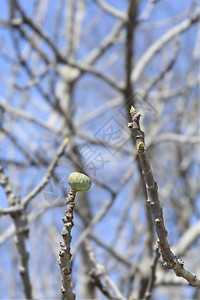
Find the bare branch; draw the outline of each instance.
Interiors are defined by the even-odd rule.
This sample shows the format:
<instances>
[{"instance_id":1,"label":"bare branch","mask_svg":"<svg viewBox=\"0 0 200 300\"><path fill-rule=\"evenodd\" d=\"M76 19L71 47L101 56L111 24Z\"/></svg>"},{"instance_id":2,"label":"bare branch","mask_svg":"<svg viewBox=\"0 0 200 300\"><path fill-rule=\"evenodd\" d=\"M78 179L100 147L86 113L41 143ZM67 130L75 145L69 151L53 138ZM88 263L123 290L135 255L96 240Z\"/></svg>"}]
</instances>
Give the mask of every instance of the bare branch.
<instances>
[{"instance_id":1,"label":"bare branch","mask_svg":"<svg viewBox=\"0 0 200 300\"><path fill-rule=\"evenodd\" d=\"M131 96L132 95L132 91L131 74L133 62L133 55L134 55L133 51L134 31L134 30L136 26L136 20L137 12L138 0L129 0L128 16L128 20L126 25L126 29L125 56L125 68L126 72L125 89L125 97L127 98Z\"/></svg>"},{"instance_id":2,"label":"bare branch","mask_svg":"<svg viewBox=\"0 0 200 300\"><path fill-rule=\"evenodd\" d=\"M68 139L64 139L63 142L58 149L56 154L54 158L52 160L49 166L45 175L40 183L24 198L21 200L25 208L29 202L43 189L48 182L53 173L54 170L58 162L59 158L63 155L68 142Z\"/></svg>"},{"instance_id":3,"label":"bare branch","mask_svg":"<svg viewBox=\"0 0 200 300\"><path fill-rule=\"evenodd\" d=\"M142 169L148 197L147 202L148 206L150 207L156 230L158 236L158 240L157 242L162 254L162 257L164 261L164 266L169 269L173 269L177 276L182 277L188 281L190 285L200 287L200 279L195 275L190 272L184 268L184 263L174 255L170 248L167 237L167 231L164 224L163 213L158 196L158 188L157 184L154 179L149 160L146 153L146 149L144 139L144 132L140 128L140 119L141 113L137 113L132 106L130 110L132 121L129 126L132 130L134 137L136 141L136 145L139 158Z\"/></svg>"},{"instance_id":4,"label":"bare branch","mask_svg":"<svg viewBox=\"0 0 200 300\"><path fill-rule=\"evenodd\" d=\"M94 282L97 286L102 292L105 295L110 299L125 300L125 299L118 288L115 284L109 277L106 272L104 266L98 264L91 246L88 241L85 241L85 248L88 253L89 258L94 268L95 269L91 270L90 274L94 281ZM101 278L105 281L105 285L101 282ZM113 291L113 292L110 291L110 287Z\"/></svg>"},{"instance_id":5,"label":"bare branch","mask_svg":"<svg viewBox=\"0 0 200 300\"><path fill-rule=\"evenodd\" d=\"M176 36L181 33L185 31L192 25L198 22L200 15L200 9L197 9L197 10L194 16L182 22L168 31L149 47L140 59L134 68L131 77L133 83L136 83L140 77L143 71L146 66L157 52L164 46L164 44L168 42Z\"/></svg>"},{"instance_id":6,"label":"bare branch","mask_svg":"<svg viewBox=\"0 0 200 300\"><path fill-rule=\"evenodd\" d=\"M109 252L117 261L121 262L128 267L132 267L132 263L124 257L115 251L112 247L113 246L110 246L105 243L96 237L96 236L92 234L91 233L89 237L91 238L99 245Z\"/></svg>"},{"instance_id":7,"label":"bare branch","mask_svg":"<svg viewBox=\"0 0 200 300\"><path fill-rule=\"evenodd\" d=\"M74 37L73 35L74 42L74 52L76 53L77 50L80 45L81 36L82 30L83 21L86 13L86 0L81 0L83 1L79 1L77 5L77 13L75 19Z\"/></svg>"},{"instance_id":8,"label":"bare branch","mask_svg":"<svg viewBox=\"0 0 200 300\"><path fill-rule=\"evenodd\" d=\"M165 133L167 134L162 134L157 136L153 139L151 141L149 146L154 145L160 142L173 141L171 142L183 143L198 144L200 141L200 137L198 136L187 136L174 133Z\"/></svg>"},{"instance_id":9,"label":"bare branch","mask_svg":"<svg viewBox=\"0 0 200 300\"><path fill-rule=\"evenodd\" d=\"M1 108L7 112L12 114L16 117L19 117L27 120L28 121L32 122L54 133L58 133L56 129L54 128L53 128L44 122L34 117L36 116L31 116L31 115L25 112L20 109L9 106L6 102L6 100L4 100L0 99L0 108Z\"/></svg>"},{"instance_id":10,"label":"bare branch","mask_svg":"<svg viewBox=\"0 0 200 300\"><path fill-rule=\"evenodd\" d=\"M147 300L151 299L151 293L153 289L156 279L156 269L159 257L160 257L160 255L158 247L156 247L153 260L151 266L151 274L149 280L147 291L145 295L145 300Z\"/></svg>"},{"instance_id":11,"label":"bare branch","mask_svg":"<svg viewBox=\"0 0 200 300\"><path fill-rule=\"evenodd\" d=\"M13 220L15 228L15 243L17 248L18 254L18 260L19 272L22 279L24 293L27 299L32 299L32 288L29 275L28 264L28 259L29 255L26 249L25 240L28 236L28 223L27 216L24 210L22 210L21 199L16 196L13 192L7 176L3 173L3 169L0 165L0 183L4 189L7 196L11 216Z\"/></svg>"},{"instance_id":12,"label":"bare branch","mask_svg":"<svg viewBox=\"0 0 200 300\"><path fill-rule=\"evenodd\" d=\"M101 0L94 0L103 10L117 18L122 19L120 20L126 21L127 19L125 13L123 13L116 9L112 6Z\"/></svg>"},{"instance_id":13,"label":"bare branch","mask_svg":"<svg viewBox=\"0 0 200 300\"><path fill-rule=\"evenodd\" d=\"M67 50L67 54L66 56L71 59L74 59L75 54L74 43L74 30L75 24L74 24L75 6L75 0L69 0L66 6L66 21L67 19L66 26L67 24L66 32Z\"/></svg>"},{"instance_id":14,"label":"bare branch","mask_svg":"<svg viewBox=\"0 0 200 300\"><path fill-rule=\"evenodd\" d=\"M112 45L113 45L116 40L118 35L119 35L120 31L123 27L124 25L124 21L118 21L113 27L110 32L105 38L100 45L91 51L89 53L83 60L83 63L86 64L94 64L97 60L97 59L101 57L108 48Z\"/></svg>"},{"instance_id":15,"label":"bare branch","mask_svg":"<svg viewBox=\"0 0 200 300\"><path fill-rule=\"evenodd\" d=\"M178 255L181 256L183 256L192 244L199 238L200 234L200 221L199 221L191 227L186 231L184 233L180 239L176 244L172 246L173 251Z\"/></svg>"},{"instance_id":16,"label":"bare branch","mask_svg":"<svg viewBox=\"0 0 200 300\"><path fill-rule=\"evenodd\" d=\"M174 52L173 56L169 62L163 70L154 78L148 83L144 89L143 94L143 98L146 99L148 95L149 90L153 87L161 80L166 76L167 72L169 72L173 67L176 61L178 55L179 47L179 40L177 36L175 39Z\"/></svg>"},{"instance_id":17,"label":"bare branch","mask_svg":"<svg viewBox=\"0 0 200 300\"><path fill-rule=\"evenodd\" d=\"M59 51L55 44L50 39L44 32L42 32L40 28L34 23L32 21L26 14L22 8L17 0L14 0L13 2L16 7L20 12L22 16L23 22L32 28L32 29L37 35L41 37L41 39L45 41L50 47L53 51L57 59L61 62L65 62L65 59Z\"/></svg>"},{"instance_id":18,"label":"bare branch","mask_svg":"<svg viewBox=\"0 0 200 300\"><path fill-rule=\"evenodd\" d=\"M67 207L65 211L65 215L63 219L63 223L64 223L63 227L62 234L63 239L60 244L61 250L60 249L58 263L59 264L62 278L62 286L61 291L64 297L64 299L69 300L75 300L76 295L72 292L71 283L71 271L72 269L71 264L72 264L71 260L71 256L70 249L72 236L71 238L71 230L74 224L73 221L73 214L75 195L72 191L67 195L66 202Z\"/></svg>"},{"instance_id":19,"label":"bare branch","mask_svg":"<svg viewBox=\"0 0 200 300\"><path fill-rule=\"evenodd\" d=\"M189 16L192 12L193 11L195 10L194 3L192 3L187 9L178 14L174 16L170 16L170 18L166 18L166 19L153 22L153 21L151 22L139 23L138 26L139 29L146 30L150 31L155 29L169 26L173 26L178 22ZM196 0L195 1L192 2L196 2Z\"/></svg>"}]
</instances>

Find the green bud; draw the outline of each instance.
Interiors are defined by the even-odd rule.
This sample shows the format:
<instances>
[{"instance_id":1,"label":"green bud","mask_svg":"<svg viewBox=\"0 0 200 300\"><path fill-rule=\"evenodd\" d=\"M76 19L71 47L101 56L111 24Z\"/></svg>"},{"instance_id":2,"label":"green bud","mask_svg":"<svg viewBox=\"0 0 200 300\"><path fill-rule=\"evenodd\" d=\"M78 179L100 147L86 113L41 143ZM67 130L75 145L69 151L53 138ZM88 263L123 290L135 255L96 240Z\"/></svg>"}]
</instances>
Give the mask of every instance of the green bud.
<instances>
[{"instance_id":1,"label":"green bud","mask_svg":"<svg viewBox=\"0 0 200 300\"><path fill-rule=\"evenodd\" d=\"M135 109L132 105L130 109L130 114L131 114L137 111Z\"/></svg>"},{"instance_id":2,"label":"green bud","mask_svg":"<svg viewBox=\"0 0 200 300\"><path fill-rule=\"evenodd\" d=\"M143 142L139 142L138 147L139 148L144 148L144 143Z\"/></svg>"},{"instance_id":3,"label":"green bud","mask_svg":"<svg viewBox=\"0 0 200 300\"><path fill-rule=\"evenodd\" d=\"M70 174L68 178L68 182L72 189L76 191L84 191L88 190L91 186L91 179L87 176L84 174L76 172L74 172Z\"/></svg>"}]
</instances>

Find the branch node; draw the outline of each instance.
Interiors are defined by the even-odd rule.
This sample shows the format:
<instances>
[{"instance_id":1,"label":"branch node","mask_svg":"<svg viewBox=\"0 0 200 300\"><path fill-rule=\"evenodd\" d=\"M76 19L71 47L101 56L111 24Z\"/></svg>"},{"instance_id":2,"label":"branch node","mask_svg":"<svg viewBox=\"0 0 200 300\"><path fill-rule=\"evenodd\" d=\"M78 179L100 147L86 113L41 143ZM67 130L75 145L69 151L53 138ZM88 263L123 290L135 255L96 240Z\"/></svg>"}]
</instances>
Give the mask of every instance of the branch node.
<instances>
[{"instance_id":1,"label":"branch node","mask_svg":"<svg viewBox=\"0 0 200 300\"><path fill-rule=\"evenodd\" d=\"M62 270L64 275L66 276L71 274L71 267L64 267L63 270Z\"/></svg>"},{"instance_id":2,"label":"branch node","mask_svg":"<svg viewBox=\"0 0 200 300\"><path fill-rule=\"evenodd\" d=\"M147 203L149 206L153 206L155 203L152 201L148 199L147 202Z\"/></svg>"},{"instance_id":3,"label":"branch node","mask_svg":"<svg viewBox=\"0 0 200 300\"><path fill-rule=\"evenodd\" d=\"M133 128L133 123L131 122L128 123L128 128Z\"/></svg>"},{"instance_id":4,"label":"branch node","mask_svg":"<svg viewBox=\"0 0 200 300\"><path fill-rule=\"evenodd\" d=\"M66 215L67 220L68 219L71 219L72 218L72 214L68 212Z\"/></svg>"}]
</instances>

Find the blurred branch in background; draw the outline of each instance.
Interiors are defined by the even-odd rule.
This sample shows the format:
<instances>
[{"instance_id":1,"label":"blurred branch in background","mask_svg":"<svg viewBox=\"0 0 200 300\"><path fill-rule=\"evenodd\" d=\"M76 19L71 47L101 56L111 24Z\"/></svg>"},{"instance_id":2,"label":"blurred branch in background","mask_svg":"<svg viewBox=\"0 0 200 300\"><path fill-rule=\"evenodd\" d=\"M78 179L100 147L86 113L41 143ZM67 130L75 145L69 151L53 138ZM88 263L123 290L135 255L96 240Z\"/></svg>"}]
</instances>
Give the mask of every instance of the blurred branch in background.
<instances>
[{"instance_id":1,"label":"blurred branch in background","mask_svg":"<svg viewBox=\"0 0 200 300\"><path fill-rule=\"evenodd\" d=\"M73 254L72 283L77 299L132 299L199 299L199 291L185 284L185 279L177 278L172 271L164 269L154 250L155 239L150 211L146 204L147 196L133 137L126 125L130 120L129 110L132 104L142 114L141 129L146 133L146 145L155 179L158 183L160 201L165 213L165 223L169 233L168 240L173 252L183 259L187 268L198 274L200 265L199 252L199 219L200 215L199 196L199 106L200 10L199 1L149 1L79 0L37 1L1 0L0 20L0 152L2 187L0 191L1 206L0 231L1 297L13 299L26 297L60 299L60 271L56 260L64 210L65 198L69 191L66 178L73 171L84 173L92 178L93 184L91 190L76 196L75 217L76 224L73 229L71 249ZM13 242L17 234L24 247L15 249ZM26 266L21 273L16 267L17 255L21 266ZM21 226L21 221L29 231L28 239ZM62 140L69 136L67 147ZM11 194L16 205L10 205ZM6 189L5 181L13 188Z\"/></svg>"}]
</instances>

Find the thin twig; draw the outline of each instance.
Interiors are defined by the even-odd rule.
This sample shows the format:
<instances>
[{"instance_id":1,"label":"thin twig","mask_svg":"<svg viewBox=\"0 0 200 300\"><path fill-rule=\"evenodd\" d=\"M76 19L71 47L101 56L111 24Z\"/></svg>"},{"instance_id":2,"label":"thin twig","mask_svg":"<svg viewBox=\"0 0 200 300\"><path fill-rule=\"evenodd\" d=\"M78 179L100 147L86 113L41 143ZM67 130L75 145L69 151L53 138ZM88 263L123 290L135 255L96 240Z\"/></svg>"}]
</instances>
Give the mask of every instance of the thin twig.
<instances>
[{"instance_id":1,"label":"thin twig","mask_svg":"<svg viewBox=\"0 0 200 300\"><path fill-rule=\"evenodd\" d=\"M74 18L75 12L75 0L68 0L68 2L66 6L66 16L67 24L66 22L67 27L66 25L66 35L67 47L66 56L70 58L70 59L74 59L75 54L74 43L74 30L76 25L75 22Z\"/></svg>"},{"instance_id":2,"label":"thin twig","mask_svg":"<svg viewBox=\"0 0 200 300\"><path fill-rule=\"evenodd\" d=\"M149 146L154 145L160 142L173 141L171 142L182 143L196 144L200 143L200 137L198 136L192 136L179 134L171 132L172 133L167 133L156 136L155 139L151 140Z\"/></svg>"},{"instance_id":3,"label":"thin twig","mask_svg":"<svg viewBox=\"0 0 200 300\"><path fill-rule=\"evenodd\" d=\"M177 59L179 49L180 45L179 44L179 40L178 35L175 39L174 51L173 56L169 62L163 70L154 78L148 82L145 88L144 87L143 96L144 101L147 98L148 94L148 93L157 83L163 79L166 75L173 67Z\"/></svg>"},{"instance_id":4,"label":"thin twig","mask_svg":"<svg viewBox=\"0 0 200 300\"><path fill-rule=\"evenodd\" d=\"M153 289L156 279L156 269L158 261L158 260L160 256L159 248L157 247L156 247L154 256L151 266L151 273L148 284L147 291L145 295L145 300L150 300L151 298L151 293Z\"/></svg>"},{"instance_id":5,"label":"thin twig","mask_svg":"<svg viewBox=\"0 0 200 300\"><path fill-rule=\"evenodd\" d=\"M48 44L55 54L55 56L58 62L63 63L76 68L82 72L88 72L100 78L112 86L116 89L122 92L123 88L123 84L121 83L117 83L115 79L104 74L103 73L92 66L84 64L76 63L77 62L70 60L72 59L66 59L60 52L56 46L45 33L41 31L39 27L34 23L32 21L26 14L22 8L17 0L13 0L16 7L20 12L22 16L24 23L31 27L34 32L42 39Z\"/></svg>"},{"instance_id":6,"label":"thin twig","mask_svg":"<svg viewBox=\"0 0 200 300\"><path fill-rule=\"evenodd\" d=\"M99 264L96 259L94 253L94 252L88 240L86 240L84 244L85 246L85 248L88 254L88 256L93 267L93 268L90 273L91 276L94 281L95 285L99 288L104 295L108 297L108 299L125 300L125 299L118 288L115 284L109 277L107 274L104 266ZM102 281L102 279L105 283L103 285ZM109 290L112 289L112 292Z\"/></svg>"},{"instance_id":7,"label":"thin twig","mask_svg":"<svg viewBox=\"0 0 200 300\"><path fill-rule=\"evenodd\" d=\"M141 76L141 75L143 71L146 66L157 52L164 46L164 44L168 42L176 36L181 33L187 30L191 25L196 23L199 19L200 15L200 9L197 9L195 15L190 18L185 20L165 33L164 35L151 45L139 60L134 69L132 73L131 78L133 83L136 83Z\"/></svg>"},{"instance_id":8,"label":"thin twig","mask_svg":"<svg viewBox=\"0 0 200 300\"><path fill-rule=\"evenodd\" d=\"M31 122L32 122L54 133L58 133L57 129L54 128L46 124L46 123L27 113L18 108L16 108L9 106L6 102L6 100L1 100L0 98L0 108L1 108L8 113L9 113L15 116L15 117L19 117Z\"/></svg>"},{"instance_id":9,"label":"thin twig","mask_svg":"<svg viewBox=\"0 0 200 300\"><path fill-rule=\"evenodd\" d=\"M123 21L118 21L113 27L109 33L101 43L99 46L89 52L89 54L84 58L82 62L85 64L89 64L91 65L95 63L104 53L107 50L113 45L119 35L121 30L123 27L125 22Z\"/></svg>"},{"instance_id":10,"label":"thin twig","mask_svg":"<svg viewBox=\"0 0 200 300\"><path fill-rule=\"evenodd\" d=\"M129 0L129 6L127 14L128 14L128 18L126 26L126 32L125 51L125 70L126 74L125 87L125 98L129 98L133 93L132 88L131 77L132 67L134 59L133 45L135 36L134 36L136 24L137 10L138 4L138 0Z\"/></svg>"},{"instance_id":11,"label":"thin twig","mask_svg":"<svg viewBox=\"0 0 200 300\"><path fill-rule=\"evenodd\" d=\"M112 15L113 16L122 20L125 21L127 20L126 14L118 10L112 6L101 0L94 0L104 11Z\"/></svg>"},{"instance_id":12,"label":"thin twig","mask_svg":"<svg viewBox=\"0 0 200 300\"><path fill-rule=\"evenodd\" d=\"M123 263L126 266L130 268L132 267L132 263L125 257L124 256L119 254L119 252L118 254L114 248L113 250L113 247L108 245L94 235L92 234L91 233L89 237L92 239L99 245L108 251L112 256L113 257L119 262Z\"/></svg>"},{"instance_id":13,"label":"thin twig","mask_svg":"<svg viewBox=\"0 0 200 300\"><path fill-rule=\"evenodd\" d=\"M68 139L64 139L63 142L58 149L56 154L54 158L52 160L49 166L45 175L40 183L24 198L22 199L24 207L26 207L29 202L45 187L53 173L54 170L58 162L59 158L63 155L68 142Z\"/></svg>"}]
</instances>

